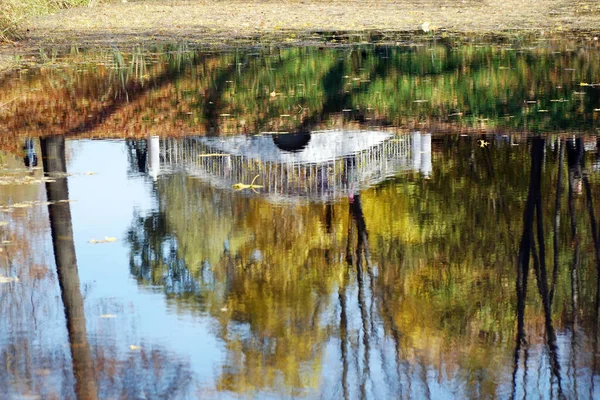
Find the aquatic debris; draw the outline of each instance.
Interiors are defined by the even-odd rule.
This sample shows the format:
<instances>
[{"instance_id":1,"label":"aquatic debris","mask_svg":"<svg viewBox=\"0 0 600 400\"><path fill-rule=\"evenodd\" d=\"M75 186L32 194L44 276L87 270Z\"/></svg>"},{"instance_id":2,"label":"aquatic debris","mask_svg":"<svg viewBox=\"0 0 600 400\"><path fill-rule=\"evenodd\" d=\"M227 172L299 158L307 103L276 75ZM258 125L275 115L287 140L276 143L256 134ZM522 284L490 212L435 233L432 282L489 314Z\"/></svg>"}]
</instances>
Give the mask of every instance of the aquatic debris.
<instances>
[{"instance_id":1,"label":"aquatic debris","mask_svg":"<svg viewBox=\"0 0 600 400\"><path fill-rule=\"evenodd\" d=\"M89 171L84 173L86 174L84 175L95 175L98 173Z\"/></svg>"},{"instance_id":2,"label":"aquatic debris","mask_svg":"<svg viewBox=\"0 0 600 400\"><path fill-rule=\"evenodd\" d=\"M489 142L480 139L480 140L477 141L477 142L481 148L485 147L489 145Z\"/></svg>"},{"instance_id":3,"label":"aquatic debris","mask_svg":"<svg viewBox=\"0 0 600 400\"><path fill-rule=\"evenodd\" d=\"M256 175L253 179L252 181L249 185L247 184L241 183L237 183L232 186L234 190L239 190L250 189L257 193L255 189L262 188L264 187L261 185L255 185L254 183L259 176L260 175Z\"/></svg>"},{"instance_id":4,"label":"aquatic debris","mask_svg":"<svg viewBox=\"0 0 600 400\"><path fill-rule=\"evenodd\" d=\"M42 177L38 178L29 176L21 176L23 177L15 176L0 176L0 185L29 185L45 183L51 183L56 182L55 180L47 177Z\"/></svg>"},{"instance_id":5,"label":"aquatic debris","mask_svg":"<svg viewBox=\"0 0 600 400\"><path fill-rule=\"evenodd\" d=\"M129 349L133 351L138 351L142 349L142 347L138 345L131 345L130 344Z\"/></svg>"},{"instance_id":6,"label":"aquatic debris","mask_svg":"<svg viewBox=\"0 0 600 400\"><path fill-rule=\"evenodd\" d=\"M0 284L5 284L15 282L19 282L19 278L15 277L7 277L0 275Z\"/></svg>"},{"instance_id":7,"label":"aquatic debris","mask_svg":"<svg viewBox=\"0 0 600 400\"><path fill-rule=\"evenodd\" d=\"M30 203L16 203L11 206L14 208L27 208L32 207L32 204Z\"/></svg>"},{"instance_id":8,"label":"aquatic debris","mask_svg":"<svg viewBox=\"0 0 600 400\"><path fill-rule=\"evenodd\" d=\"M231 154L221 153L209 153L207 154L199 154L198 157L229 157L230 155Z\"/></svg>"},{"instance_id":9,"label":"aquatic debris","mask_svg":"<svg viewBox=\"0 0 600 400\"><path fill-rule=\"evenodd\" d=\"M106 235L104 239L97 240L99 239L91 239L89 242L89 243L94 244L106 243L115 242L117 241L117 238L113 237L108 237Z\"/></svg>"},{"instance_id":10,"label":"aquatic debris","mask_svg":"<svg viewBox=\"0 0 600 400\"><path fill-rule=\"evenodd\" d=\"M2 221L0 221L0 227L7 226L8 226L8 222Z\"/></svg>"},{"instance_id":11,"label":"aquatic debris","mask_svg":"<svg viewBox=\"0 0 600 400\"><path fill-rule=\"evenodd\" d=\"M99 318L105 319L109 319L116 318L116 315L114 314L103 314L99 315Z\"/></svg>"},{"instance_id":12,"label":"aquatic debris","mask_svg":"<svg viewBox=\"0 0 600 400\"><path fill-rule=\"evenodd\" d=\"M52 201L53 202L44 201L27 201L19 203L15 203L8 205L0 205L0 212L12 212L16 209L25 208L30 208L34 206L44 206L62 203L73 202L77 200L62 199L64 200Z\"/></svg>"},{"instance_id":13,"label":"aquatic debris","mask_svg":"<svg viewBox=\"0 0 600 400\"><path fill-rule=\"evenodd\" d=\"M46 172L45 175L50 177L57 178L63 178L70 177L74 174L63 172Z\"/></svg>"}]
</instances>

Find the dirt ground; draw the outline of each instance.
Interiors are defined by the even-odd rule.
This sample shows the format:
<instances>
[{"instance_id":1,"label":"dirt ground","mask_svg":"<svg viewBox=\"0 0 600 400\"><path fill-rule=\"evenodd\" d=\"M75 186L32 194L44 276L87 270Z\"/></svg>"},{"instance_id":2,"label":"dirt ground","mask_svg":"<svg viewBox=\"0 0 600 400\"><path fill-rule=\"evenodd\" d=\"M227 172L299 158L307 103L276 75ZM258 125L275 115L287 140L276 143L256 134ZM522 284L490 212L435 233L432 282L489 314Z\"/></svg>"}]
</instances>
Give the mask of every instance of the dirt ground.
<instances>
[{"instance_id":1,"label":"dirt ground","mask_svg":"<svg viewBox=\"0 0 600 400\"><path fill-rule=\"evenodd\" d=\"M42 47L65 46L75 44L83 46L120 47L160 42L182 42L210 46L254 44L279 42L290 44L310 41L316 33L336 31L378 31L383 33L419 31L484 34L489 33L513 34L518 33L550 34L580 32L592 38L600 34L600 0L540 0L534 1L512 0L429 0L382 1L300 0L154 0L129 1L119 0L123 2L94 5L88 8L72 9L31 21L26 38L18 43L0 47L0 69L9 67L14 54L33 52Z\"/></svg>"}]
</instances>

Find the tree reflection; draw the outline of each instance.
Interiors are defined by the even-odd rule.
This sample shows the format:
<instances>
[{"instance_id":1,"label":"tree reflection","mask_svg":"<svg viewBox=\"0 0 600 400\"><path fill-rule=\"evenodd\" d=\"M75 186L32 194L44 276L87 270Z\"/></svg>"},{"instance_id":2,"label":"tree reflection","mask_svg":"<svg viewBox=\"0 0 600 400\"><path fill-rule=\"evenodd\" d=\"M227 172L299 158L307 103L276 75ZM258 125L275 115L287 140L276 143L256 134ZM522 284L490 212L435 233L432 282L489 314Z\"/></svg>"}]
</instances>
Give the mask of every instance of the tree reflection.
<instances>
[{"instance_id":1,"label":"tree reflection","mask_svg":"<svg viewBox=\"0 0 600 400\"><path fill-rule=\"evenodd\" d=\"M150 135L179 135L183 133L213 135L267 131L306 132L311 127L343 124L404 126L422 124L432 128L459 121L461 126L500 125L516 131L566 131L573 129L594 132L594 110L600 105L597 88L592 85L579 86L580 82L593 82L599 71L599 53L591 48L580 48L579 52L567 51L569 45L543 44L524 49L520 40L506 45L457 43L452 39L437 39L433 42L417 46L359 46L340 48L272 48L260 50L238 50L234 53L213 54L180 46L145 53L139 49L133 53L89 54L91 62L81 63L82 53L77 53L74 67L61 69L60 75L53 70L38 71L26 80L7 80L0 91L0 103L8 103L0 119L2 130L19 136L40 135L39 128L68 135L87 135L95 137L146 137ZM531 102L532 96L539 100L534 106Z\"/></svg>"},{"instance_id":2,"label":"tree reflection","mask_svg":"<svg viewBox=\"0 0 600 400\"><path fill-rule=\"evenodd\" d=\"M76 382L75 389L76 394L79 399L96 399L98 395L93 364L87 337L86 321L83 300L80 289L80 284L73 237L67 180L66 176L65 145L64 136L41 138L41 143L44 171L53 178L54 182L46 182L46 191L49 204L48 208L54 253L61 296L63 301L75 378Z\"/></svg>"},{"instance_id":3,"label":"tree reflection","mask_svg":"<svg viewBox=\"0 0 600 400\"><path fill-rule=\"evenodd\" d=\"M572 378L569 372L593 365L592 359L580 356L585 351L594 351L597 281L597 272L581 254L583 247L596 245L595 208L591 201L595 184L581 164L581 187L586 196L578 196L572 158L578 142L559 141L557 146L539 137L515 147L500 137L484 150L471 138L446 137L433 139L435 163L429 180L411 173L398 176L371 189L354 191L351 158L343 161L348 197L329 204L302 202L274 204L261 196L220 189L181 173L165 175L156 181L157 210L135 217L130 230L131 270L141 285L162 285L184 313L198 311L214 320L217 335L225 344L225 367L220 371L217 389L239 393L300 396L316 393L346 398L433 397L447 391L466 397L496 396L507 389L513 398L536 391L566 398L581 392L582 379ZM572 349L567 362L563 355L567 342ZM587 213L578 212L582 200L587 202ZM561 188L568 175L568 191ZM560 224L566 216L571 224ZM535 285L528 283L533 273Z\"/></svg>"},{"instance_id":4,"label":"tree reflection","mask_svg":"<svg viewBox=\"0 0 600 400\"><path fill-rule=\"evenodd\" d=\"M66 174L65 147L64 136L43 138L41 142L44 170L53 180L46 183L51 233L58 278L67 326L69 344L71 351L73 373L75 377L75 394L78 399L84 400L100 398L187 398L191 393L192 376L189 365L185 362L175 359L169 353L158 347L143 348L125 355L119 354L114 342L96 338L88 339L84 306L81 290L74 244Z\"/></svg>"}]
</instances>

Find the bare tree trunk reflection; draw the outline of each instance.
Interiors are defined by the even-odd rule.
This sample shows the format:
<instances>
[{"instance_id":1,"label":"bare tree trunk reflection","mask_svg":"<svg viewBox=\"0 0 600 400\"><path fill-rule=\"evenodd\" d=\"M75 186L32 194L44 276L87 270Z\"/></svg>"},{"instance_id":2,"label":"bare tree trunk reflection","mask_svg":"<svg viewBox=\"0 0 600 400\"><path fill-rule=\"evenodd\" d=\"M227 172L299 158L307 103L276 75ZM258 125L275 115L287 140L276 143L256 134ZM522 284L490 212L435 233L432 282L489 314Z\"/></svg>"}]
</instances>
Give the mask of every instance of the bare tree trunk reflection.
<instances>
[{"instance_id":1,"label":"bare tree trunk reflection","mask_svg":"<svg viewBox=\"0 0 600 400\"><path fill-rule=\"evenodd\" d=\"M75 391L78 399L97 399L97 390L89 345L87 335L83 299L81 294L73 236L70 207L67 201L69 197L66 177L65 144L64 137L51 137L40 140L43 159L44 171L51 175L55 175L55 181L46 183L47 198L50 203L48 207L53 246L61 295L64 306L76 384Z\"/></svg>"},{"instance_id":2,"label":"bare tree trunk reflection","mask_svg":"<svg viewBox=\"0 0 600 400\"><path fill-rule=\"evenodd\" d=\"M559 157L558 162L559 166L558 173L556 190L555 211L553 226L553 251L554 263L552 281L549 297L550 304L554 303L553 302L555 288L558 276L559 254L559 237L560 219L562 191L563 160L564 158L564 146L561 140L558 140L558 147Z\"/></svg>"},{"instance_id":3,"label":"bare tree trunk reflection","mask_svg":"<svg viewBox=\"0 0 600 400\"><path fill-rule=\"evenodd\" d=\"M571 308L572 312L571 331L571 341L570 364L573 371L573 390L577 398L577 381L576 360L579 314L579 282L580 246L580 240L577 227L574 195L576 191L574 176L581 174L581 164L582 158L577 156L577 151L572 147L571 143L567 143L568 151L567 159L568 165L568 207L570 219L571 235L571 239L574 247L573 254L573 259L570 270L571 290Z\"/></svg>"},{"instance_id":4,"label":"bare tree trunk reflection","mask_svg":"<svg viewBox=\"0 0 600 400\"><path fill-rule=\"evenodd\" d=\"M348 382L348 371L349 367L348 354L348 321L347 316L346 293L346 288L348 280L348 271L346 270L342 278L342 282L338 292L338 296L341 310L340 317L340 346L342 362L342 387L344 400L349 399Z\"/></svg>"},{"instance_id":5,"label":"bare tree trunk reflection","mask_svg":"<svg viewBox=\"0 0 600 400\"><path fill-rule=\"evenodd\" d=\"M531 153L531 169L529 190L524 213L524 224L523 233L519 248L517 278L517 333L514 360L512 399L516 394L516 380L518 372L521 346L526 343L524 327L524 319L528 269L529 269L529 258L532 257L534 270L536 277L538 289L543 304L546 333L546 340L548 348L552 377L556 377L558 389L558 397L563 398L562 384L557 352L556 337L551 318L551 306L547 278L545 246L541 190L541 175L544 152L544 140L540 138L533 138ZM536 216L537 236L538 245L536 250L534 231L534 216Z\"/></svg>"},{"instance_id":6,"label":"bare tree trunk reflection","mask_svg":"<svg viewBox=\"0 0 600 400\"><path fill-rule=\"evenodd\" d=\"M360 195L356 195L351 204L352 215L357 228L356 266L357 270L358 296L358 303L360 311L362 324L364 353L363 356L363 369L361 379L360 390L361 398L366 398L366 383L370 375L370 341L371 333L367 306L366 302L363 263L363 252L368 246L367 239L366 226L362 212L362 207L360 199Z\"/></svg>"},{"instance_id":7,"label":"bare tree trunk reflection","mask_svg":"<svg viewBox=\"0 0 600 400\"><path fill-rule=\"evenodd\" d=\"M598 367L597 362L598 346L599 342L598 337L600 310L600 239L598 231L597 221L595 215L591 186L587 174L582 174L582 179L585 192L592 233L592 237L594 245L596 262L596 272L597 276L596 289L595 312L594 337L594 352L592 373L591 396L593 395L594 387L594 375L596 372ZM581 167L583 170L583 156L581 162ZM581 144L582 152L583 154L583 144Z\"/></svg>"}]
</instances>

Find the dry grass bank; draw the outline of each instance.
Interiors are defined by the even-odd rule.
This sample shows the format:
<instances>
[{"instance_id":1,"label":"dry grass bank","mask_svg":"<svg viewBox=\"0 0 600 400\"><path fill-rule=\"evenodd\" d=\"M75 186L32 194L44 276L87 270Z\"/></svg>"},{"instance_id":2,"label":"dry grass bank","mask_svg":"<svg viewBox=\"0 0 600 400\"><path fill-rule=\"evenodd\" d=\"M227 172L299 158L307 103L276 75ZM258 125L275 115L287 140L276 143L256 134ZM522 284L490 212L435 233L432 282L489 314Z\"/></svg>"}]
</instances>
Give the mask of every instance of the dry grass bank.
<instances>
[{"instance_id":1,"label":"dry grass bank","mask_svg":"<svg viewBox=\"0 0 600 400\"><path fill-rule=\"evenodd\" d=\"M287 43L291 44L310 41L315 33L338 31L362 32L375 30L383 33L416 31L424 29L460 33L532 33L536 34L582 32L591 40L600 33L600 2L593 0L542 0L525 2L521 0L407 0L401 1L383 0L351 1L331 0L232 0L227 1L185 0L133 0L104 3L94 0L93 7L74 8L28 20L25 28L19 32L24 38L16 44L0 46L0 67L9 65L11 54L35 51L41 47L66 46L75 44L81 46L120 47L161 42L185 42L218 47L225 44ZM43 0L2 0L10 2L37 1ZM88 4L90 0L69 0Z\"/></svg>"}]
</instances>

